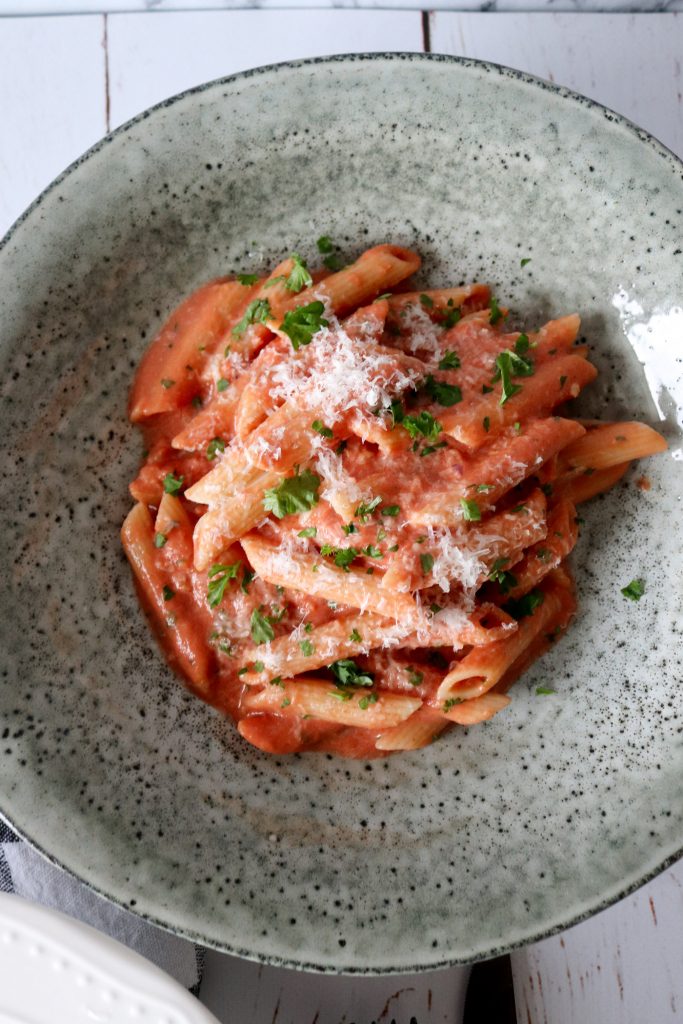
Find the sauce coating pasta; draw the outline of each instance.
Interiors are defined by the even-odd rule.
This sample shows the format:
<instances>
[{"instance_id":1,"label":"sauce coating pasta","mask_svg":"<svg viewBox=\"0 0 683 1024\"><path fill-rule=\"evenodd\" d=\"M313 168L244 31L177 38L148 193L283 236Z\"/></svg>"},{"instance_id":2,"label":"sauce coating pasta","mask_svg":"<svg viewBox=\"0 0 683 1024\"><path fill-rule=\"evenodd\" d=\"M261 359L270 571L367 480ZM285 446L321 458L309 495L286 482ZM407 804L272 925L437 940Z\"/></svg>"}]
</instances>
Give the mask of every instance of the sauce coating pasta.
<instances>
[{"instance_id":1,"label":"sauce coating pasta","mask_svg":"<svg viewBox=\"0 0 683 1024\"><path fill-rule=\"evenodd\" d=\"M510 685L566 628L577 606L567 560L578 536L576 504L617 483L632 460L665 449L663 438L643 423L581 423L557 412L596 377L574 315L551 321L532 334L507 329L507 314L484 284L413 291L408 281L421 265L418 254L392 244L368 249L350 266L313 271L294 253L270 273L209 282L185 300L169 318L143 358L130 396L130 418L142 427L147 455L130 489L136 503L122 527L122 538L142 599L170 662L199 696L233 718L243 739L270 753L325 750L356 758L424 747L452 727L484 722L508 706ZM329 239L319 240L321 252L331 252Z\"/></svg>"}]
</instances>

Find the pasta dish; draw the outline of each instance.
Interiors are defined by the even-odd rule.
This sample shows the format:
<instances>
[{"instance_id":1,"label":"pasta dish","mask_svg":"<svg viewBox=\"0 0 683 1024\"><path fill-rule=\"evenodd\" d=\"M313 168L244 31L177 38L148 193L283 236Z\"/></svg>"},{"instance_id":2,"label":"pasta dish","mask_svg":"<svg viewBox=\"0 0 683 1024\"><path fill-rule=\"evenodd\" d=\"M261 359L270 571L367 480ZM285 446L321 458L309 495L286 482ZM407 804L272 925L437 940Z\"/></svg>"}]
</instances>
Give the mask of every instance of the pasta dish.
<instances>
[{"instance_id":1,"label":"pasta dish","mask_svg":"<svg viewBox=\"0 0 683 1024\"><path fill-rule=\"evenodd\" d=\"M346 267L330 238L318 240L323 268L316 272L294 253L267 275L245 274L204 284L175 310L148 349L137 372L130 399L130 419L143 428L147 455L130 489L136 503L123 524L122 538L143 602L169 659L195 693L234 719L243 738L268 753L320 750L361 758L426 746L453 724L468 726L485 721L509 705L511 684L565 631L577 605L567 559L578 538L577 505L616 484L633 460L665 449L662 437L644 423L584 421L556 412L596 378L576 315L563 316L527 333L508 327L508 312L483 284L411 291L408 281L421 265L417 253L394 245L376 245ZM635 579L623 593L638 600L644 584Z\"/></svg>"}]
</instances>

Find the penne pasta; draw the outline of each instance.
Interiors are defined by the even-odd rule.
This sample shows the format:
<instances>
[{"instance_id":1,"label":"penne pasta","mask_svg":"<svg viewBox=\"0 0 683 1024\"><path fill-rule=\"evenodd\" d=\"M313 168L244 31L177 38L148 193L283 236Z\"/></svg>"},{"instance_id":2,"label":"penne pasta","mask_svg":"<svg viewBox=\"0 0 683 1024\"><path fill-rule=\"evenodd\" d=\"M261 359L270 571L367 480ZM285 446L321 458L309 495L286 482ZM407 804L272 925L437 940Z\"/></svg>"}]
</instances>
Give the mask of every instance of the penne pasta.
<instances>
[{"instance_id":1,"label":"penne pasta","mask_svg":"<svg viewBox=\"0 0 683 1024\"><path fill-rule=\"evenodd\" d=\"M633 460L662 452L667 443L646 424L578 420L553 413L596 377L576 314L560 317L527 334L506 326L508 312L482 283L420 290L408 279L421 267L418 253L390 243L371 247L342 269L337 248L324 236L325 269L310 268L302 256L290 252L271 272L209 282L183 301L152 342L133 384L129 410L132 421L143 423L147 455L130 491L137 502L122 527L122 541L141 595L168 658L201 697L235 719L240 737L268 755L315 751L367 759L425 747L452 729L485 722L508 706L511 685L566 630L577 605L568 565L578 532L576 505L616 484Z\"/></svg>"}]
</instances>

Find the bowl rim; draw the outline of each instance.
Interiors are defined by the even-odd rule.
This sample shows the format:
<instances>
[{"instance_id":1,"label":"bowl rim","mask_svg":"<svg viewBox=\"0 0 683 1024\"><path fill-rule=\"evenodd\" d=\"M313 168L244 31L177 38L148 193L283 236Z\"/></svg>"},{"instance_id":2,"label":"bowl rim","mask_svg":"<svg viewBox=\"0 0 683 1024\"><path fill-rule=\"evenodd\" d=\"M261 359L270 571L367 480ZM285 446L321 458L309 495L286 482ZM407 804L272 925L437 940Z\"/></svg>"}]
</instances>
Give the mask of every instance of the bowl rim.
<instances>
[{"instance_id":1,"label":"bowl rim","mask_svg":"<svg viewBox=\"0 0 683 1024\"><path fill-rule=\"evenodd\" d=\"M679 174L683 192L683 160L653 135L625 116L581 93L526 72L490 61L438 53L414 51L381 51L368 53L346 53L276 62L247 69L188 88L146 108L105 135L74 160L48 184L10 226L0 241L0 255L6 249L20 227L72 173L111 142L151 116L186 99L233 84L275 73L306 68L365 62L444 64L479 73L491 73L520 82L534 90L546 91L568 103L603 115L606 120L622 128L671 164L671 169ZM227 941L211 940L189 928L180 928L128 905L119 897L108 893L54 856L26 831L15 824L1 807L0 820L48 861L61 869L99 896L155 926L199 945L266 965L328 975L377 976L417 973L465 965L499 956L559 934L612 906L645 885L683 857L683 835L681 846L641 874L632 882L591 903L589 907L544 928L530 927L523 936L482 949L470 956L447 956L426 964L401 964L395 967L372 967L338 963L332 966L256 952Z\"/></svg>"}]
</instances>

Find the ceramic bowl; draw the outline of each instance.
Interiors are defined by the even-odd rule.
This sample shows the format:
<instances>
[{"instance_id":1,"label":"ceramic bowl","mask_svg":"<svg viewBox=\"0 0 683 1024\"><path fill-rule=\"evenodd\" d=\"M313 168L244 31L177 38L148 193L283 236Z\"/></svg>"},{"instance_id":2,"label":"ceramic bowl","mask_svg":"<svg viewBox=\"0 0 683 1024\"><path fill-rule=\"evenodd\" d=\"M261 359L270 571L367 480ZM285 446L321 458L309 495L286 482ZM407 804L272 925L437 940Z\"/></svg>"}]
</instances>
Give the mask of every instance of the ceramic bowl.
<instances>
[{"instance_id":1,"label":"ceramic bowl","mask_svg":"<svg viewBox=\"0 0 683 1024\"><path fill-rule=\"evenodd\" d=\"M411 971L484 957L550 933L604 907L679 856L683 840L683 688L681 684L681 434L683 326L683 166L641 130L594 103L511 70L481 63L415 54L335 58L259 69L193 90L148 111L104 140L64 173L14 226L0 250L0 320L4 444L0 617L0 807L10 822L37 847L104 895L166 927L215 947L264 961L327 971ZM670 453L635 468L616 489L589 505L575 558L581 609L568 636L516 686L512 706L486 725L458 730L426 749L365 764L319 755L272 757L246 746L229 722L188 694L164 664L141 613L117 536L143 445L126 420L126 395L141 352L179 297L214 275L255 269L294 249L313 259L320 234L333 236L349 258L369 244L389 240L421 250L426 283L486 279L526 326L576 309L601 376L579 406L585 416L644 419L665 431ZM636 576L646 580L647 594L638 604L624 600L619 589ZM635 486L645 472L652 488Z\"/></svg>"}]
</instances>

